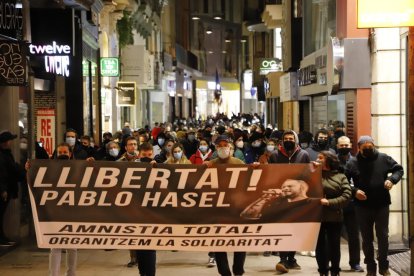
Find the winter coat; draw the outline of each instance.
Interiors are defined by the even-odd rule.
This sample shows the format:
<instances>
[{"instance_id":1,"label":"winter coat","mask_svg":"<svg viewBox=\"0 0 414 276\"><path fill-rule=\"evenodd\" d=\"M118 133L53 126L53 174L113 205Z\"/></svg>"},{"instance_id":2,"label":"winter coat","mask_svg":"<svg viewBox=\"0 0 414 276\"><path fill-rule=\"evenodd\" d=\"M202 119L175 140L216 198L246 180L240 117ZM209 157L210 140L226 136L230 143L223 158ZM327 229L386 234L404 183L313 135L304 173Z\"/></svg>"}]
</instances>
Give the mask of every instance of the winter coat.
<instances>
[{"instance_id":1,"label":"winter coat","mask_svg":"<svg viewBox=\"0 0 414 276\"><path fill-rule=\"evenodd\" d=\"M204 161L209 161L211 158L213 154L213 153L209 148L209 151L207 153L207 157L203 160L202 158L202 154L200 150L197 150L196 153L191 156L190 159L189 159L192 164L203 164Z\"/></svg>"},{"instance_id":2,"label":"winter coat","mask_svg":"<svg viewBox=\"0 0 414 276\"><path fill-rule=\"evenodd\" d=\"M25 174L24 169L17 164L12 154L11 150L7 149L0 149L0 194L6 191L8 194L8 198L17 198L18 194L18 188L19 190L18 182L24 180Z\"/></svg>"},{"instance_id":3,"label":"winter coat","mask_svg":"<svg viewBox=\"0 0 414 276\"><path fill-rule=\"evenodd\" d=\"M401 179L404 173L403 167L397 163L394 159L386 154L378 152L376 149L372 158L365 158L359 152L355 158L353 156L346 165L345 169L345 173L349 180L352 180L355 189L361 190L365 192L367 199L363 200L354 199L355 205L373 208L377 208L384 207L391 204L390 192L384 186L385 181L389 180L394 184L398 183Z\"/></svg>"},{"instance_id":4,"label":"winter coat","mask_svg":"<svg viewBox=\"0 0 414 276\"><path fill-rule=\"evenodd\" d=\"M337 222L343 220L343 208L347 205L350 200L352 196L351 188L347 179L345 175L336 171L322 171L322 182L324 194L325 198L328 199L329 205L327 206L323 206L322 213L322 222Z\"/></svg>"},{"instance_id":5,"label":"winter coat","mask_svg":"<svg viewBox=\"0 0 414 276\"><path fill-rule=\"evenodd\" d=\"M298 137L296 133L292 131L288 131L290 132L285 132L282 136L281 140L283 141L285 135L293 133L295 138L295 148L292 154L290 156L283 146L283 143L279 144L278 146L278 150L272 153L269 159L269 163L309 163L310 161L309 154L299 146L299 141Z\"/></svg>"}]
</instances>

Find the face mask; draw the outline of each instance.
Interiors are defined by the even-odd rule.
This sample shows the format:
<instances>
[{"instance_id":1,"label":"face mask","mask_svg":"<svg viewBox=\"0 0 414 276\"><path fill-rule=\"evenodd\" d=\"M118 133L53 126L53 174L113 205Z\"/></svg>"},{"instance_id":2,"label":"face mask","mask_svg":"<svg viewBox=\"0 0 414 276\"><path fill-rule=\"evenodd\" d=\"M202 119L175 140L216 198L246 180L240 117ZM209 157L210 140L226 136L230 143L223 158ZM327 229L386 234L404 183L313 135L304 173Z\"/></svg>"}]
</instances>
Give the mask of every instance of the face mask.
<instances>
[{"instance_id":1,"label":"face mask","mask_svg":"<svg viewBox=\"0 0 414 276\"><path fill-rule=\"evenodd\" d=\"M67 137L66 139L66 143L70 145L70 146L74 146L76 141L76 139L72 137Z\"/></svg>"},{"instance_id":2,"label":"face mask","mask_svg":"<svg viewBox=\"0 0 414 276\"><path fill-rule=\"evenodd\" d=\"M171 151L171 147L166 147L165 149L167 153L170 153Z\"/></svg>"},{"instance_id":3,"label":"face mask","mask_svg":"<svg viewBox=\"0 0 414 276\"><path fill-rule=\"evenodd\" d=\"M284 146L285 150L290 151L294 149L295 147L295 142L291 141L284 141L283 144L283 148Z\"/></svg>"},{"instance_id":4,"label":"face mask","mask_svg":"<svg viewBox=\"0 0 414 276\"><path fill-rule=\"evenodd\" d=\"M273 145L267 145L266 147L267 151L271 152L275 150L275 146Z\"/></svg>"},{"instance_id":5,"label":"face mask","mask_svg":"<svg viewBox=\"0 0 414 276\"><path fill-rule=\"evenodd\" d=\"M237 141L236 143L236 147L239 148L243 148L244 144L244 142L242 141Z\"/></svg>"},{"instance_id":6,"label":"face mask","mask_svg":"<svg viewBox=\"0 0 414 276\"><path fill-rule=\"evenodd\" d=\"M58 157L57 155L57 159L64 160L69 160L69 156L67 155L59 155Z\"/></svg>"},{"instance_id":7,"label":"face mask","mask_svg":"<svg viewBox=\"0 0 414 276\"><path fill-rule=\"evenodd\" d=\"M323 148L322 149L326 147L328 142L327 141L327 140L322 139L318 139L318 144L319 148Z\"/></svg>"},{"instance_id":8,"label":"face mask","mask_svg":"<svg viewBox=\"0 0 414 276\"><path fill-rule=\"evenodd\" d=\"M20 143L20 149L23 150L27 150L27 143Z\"/></svg>"},{"instance_id":9,"label":"face mask","mask_svg":"<svg viewBox=\"0 0 414 276\"><path fill-rule=\"evenodd\" d=\"M150 163L152 160L152 158L147 157L144 157L140 158L140 161L146 163Z\"/></svg>"},{"instance_id":10,"label":"face mask","mask_svg":"<svg viewBox=\"0 0 414 276\"><path fill-rule=\"evenodd\" d=\"M201 152L207 152L208 148L208 146L200 146L199 148Z\"/></svg>"},{"instance_id":11,"label":"face mask","mask_svg":"<svg viewBox=\"0 0 414 276\"><path fill-rule=\"evenodd\" d=\"M182 156L182 152L175 152L177 153L173 153L174 158L178 160L179 158L180 160Z\"/></svg>"},{"instance_id":12,"label":"face mask","mask_svg":"<svg viewBox=\"0 0 414 276\"><path fill-rule=\"evenodd\" d=\"M188 135L188 140L192 142L193 141L195 140L195 135Z\"/></svg>"},{"instance_id":13,"label":"face mask","mask_svg":"<svg viewBox=\"0 0 414 276\"><path fill-rule=\"evenodd\" d=\"M363 156L367 158L369 158L373 157L374 153L374 149L372 148L365 148L367 149L363 149L362 152Z\"/></svg>"},{"instance_id":14,"label":"face mask","mask_svg":"<svg viewBox=\"0 0 414 276\"><path fill-rule=\"evenodd\" d=\"M158 145L161 146L163 146L165 141L165 139L158 139L157 142L158 140Z\"/></svg>"},{"instance_id":15,"label":"face mask","mask_svg":"<svg viewBox=\"0 0 414 276\"><path fill-rule=\"evenodd\" d=\"M119 153L119 150L116 148L112 148L114 149L110 149L109 152L110 156L115 157L117 157Z\"/></svg>"},{"instance_id":16,"label":"face mask","mask_svg":"<svg viewBox=\"0 0 414 276\"><path fill-rule=\"evenodd\" d=\"M301 143L301 148L305 149L308 148L308 143Z\"/></svg>"},{"instance_id":17,"label":"face mask","mask_svg":"<svg viewBox=\"0 0 414 276\"><path fill-rule=\"evenodd\" d=\"M229 158L230 154L230 149L228 148L221 148L217 150L218 157L221 159L225 159Z\"/></svg>"},{"instance_id":18,"label":"face mask","mask_svg":"<svg viewBox=\"0 0 414 276\"><path fill-rule=\"evenodd\" d=\"M338 138L342 136L345 136L345 132L341 130L338 130L334 132L334 136Z\"/></svg>"},{"instance_id":19,"label":"face mask","mask_svg":"<svg viewBox=\"0 0 414 276\"><path fill-rule=\"evenodd\" d=\"M257 148L261 146L261 141L255 141L252 143L252 147L253 147Z\"/></svg>"},{"instance_id":20,"label":"face mask","mask_svg":"<svg viewBox=\"0 0 414 276\"><path fill-rule=\"evenodd\" d=\"M337 150L339 155L348 155L350 153L351 149L352 148L338 148Z\"/></svg>"}]
</instances>

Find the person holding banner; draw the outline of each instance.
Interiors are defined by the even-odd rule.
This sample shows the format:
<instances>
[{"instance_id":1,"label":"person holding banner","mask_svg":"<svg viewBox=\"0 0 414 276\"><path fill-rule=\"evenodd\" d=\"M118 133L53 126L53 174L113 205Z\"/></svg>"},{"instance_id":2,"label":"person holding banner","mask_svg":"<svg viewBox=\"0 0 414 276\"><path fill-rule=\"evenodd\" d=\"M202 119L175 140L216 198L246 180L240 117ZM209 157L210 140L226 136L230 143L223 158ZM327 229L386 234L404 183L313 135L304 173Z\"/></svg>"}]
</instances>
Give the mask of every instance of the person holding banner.
<instances>
[{"instance_id":1,"label":"person holding banner","mask_svg":"<svg viewBox=\"0 0 414 276\"><path fill-rule=\"evenodd\" d=\"M62 249L56 248L52 248L50 252L49 263L49 276L60 276L61 257L62 253ZM77 256L77 249L66 249L66 264L67 268L66 275L69 276L76 276ZM73 159L73 154L72 154L70 145L67 143L62 143L57 146L56 151L56 159L61 160L66 160ZM30 166L30 163L28 161L25 166L27 170Z\"/></svg>"},{"instance_id":2,"label":"person holding banner","mask_svg":"<svg viewBox=\"0 0 414 276\"><path fill-rule=\"evenodd\" d=\"M138 266L139 274L142 276L155 276L156 272L156 250L136 250L135 253L136 259ZM153 147L149 142L145 142L140 145L139 152L139 162L149 163L153 164L157 163L153 159Z\"/></svg>"},{"instance_id":3,"label":"person holding banner","mask_svg":"<svg viewBox=\"0 0 414 276\"><path fill-rule=\"evenodd\" d=\"M138 142L135 137L131 136L130 136L125 139L125 153L121 155L121 157L116 161L125 162L135 162L139 161ZM136 253L134 250L130 250L130 260L127 264L127 267L132 267L136 265L137 265L137 258Z\"/></svg>"},{"instance_id":4,"label":"person holding banner","mask_svg":"<svg viewBox=\"0 0 414 276\"><path fill-rule=\"evenodd\" d=\"M308 153L300 147L299 143L299 139L296 133L292 130L288 130L283 133L281 140L281 144L278 145L278 150L272 153L269 159L269 163L310 163L310 158ZM298 265L295 256L296 252L291 251L289 252L280 252L280 260L278 264L277 262L276 269L278 272L285 273L289 272L289 269L301 269L300 265Z\"/></svg>"},{"instance_id":5,"label":"person holding banner","mask_svg":"<svg viewBox=\"0 0 414 276\"><path fill-rule=\"evenodd\" d=\"M215 142L218 158L206 162L207 166L210 166L214 164L244 164L244 162L230 155L230 144L229 138L225 135L221 135L216 138ZM218 271L220 275L225 276L231 276L232 274L229 265L227 256L227 252L215 252L215 257ZM244 265L246 256L246 252L234 252L233 266L232 269L235 276L244 274Z\"/></svg>"},{"instance_id":6,"label":"person holding banner","mask_svg":"<svg viewBox=\"0 0 414 276\"><path fill-rule=\"evenodd\" d=\"M350 185L345 175L338 172L340 165L338 157L333 153L329 151L320 151L317 161L322 165L322 182L325 198L320 199L320 203L323 204L321 225L316 248L316 258L318 266L318 270L321 276L328 276L330 269L331 276L335 276L339 275L340 269L340 259L341 255L340 248L340 243L343 215L343 208L347 205L351 198L352 194ZM329 261L332 266L329 268Z\"/></svg>"}]
</instances>

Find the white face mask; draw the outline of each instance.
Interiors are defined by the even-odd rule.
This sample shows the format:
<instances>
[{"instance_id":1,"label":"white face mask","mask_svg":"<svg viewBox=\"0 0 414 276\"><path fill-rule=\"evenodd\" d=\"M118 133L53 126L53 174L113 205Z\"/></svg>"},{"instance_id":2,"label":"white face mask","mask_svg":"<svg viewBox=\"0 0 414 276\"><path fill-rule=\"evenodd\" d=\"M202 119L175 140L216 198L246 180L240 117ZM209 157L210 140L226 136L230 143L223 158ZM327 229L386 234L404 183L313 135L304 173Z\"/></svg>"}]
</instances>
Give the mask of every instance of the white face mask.
<instances>
[{"instance_id":1,"label":"white face mask","mask_svg":"<svg viewBox=\"0 0 414 276\"><path fill-rule=\"evenodd\" d=\"M158 139L158 144L159 146L163 146L165 141L165 139Z\"/></svg>"},{"instance_id":2,"label":"white face mask","mask_svg":"<svg viewBox=\"0 0 414 276\"><path fill-rule=\"evenodd\" d=\"M229 158L230 154L230 148L219 148L217 151L218 157L221 159L225 159Z\"/></svg>"},{"instance_id":3,"label":"white face mask","mask_svg":"<svg viewBox=\"0 0 414 276\"><path fill-rule=\"evenodd\" d=\"M180 160L182 156L182 152L177 152L173 153L175 159L179 160L179 158Z\"/></svg>"},{"instance_id":4,"label":"white face mask","mask_svg":"<svg viewBox=\"0 0 414 276\"><path fill-rule=\"evenodd\" d=\"M266 147L267 151L271 152L275 150L275 146L273 145L267 145Z\"/></svg>"},{"instance_id":5,"label":"white face mask","mask_svg":"<svg viewBox=\"0 0 414 276\"><path fill-rule=\"evenodd\" d=\"M244 142L242 141L237 141L236 143L236 147L239 148L243 148L244 144Z\"/></svg>"},{"instance_id":6,"label":"white face mask","mask_svg":"<svg viewBox=\"0 0 414 276\"><path fill-rule=\"evenodd\" d=\"M27 150L27 143L20 143L20 149L23 150Z\"/></svg>"},{"instance_id":7,"label":"white face mask","mask_svg":"<svg viewBox=\"0 0 414 276\"><path fill-rule=\"evenodd\" d=\"M67 137L66 139L66 143L70 145L70 146L74 146L76 141L76 139L72 137Z\"/></svg>"},{"instance_id":8,"label":"white face mask","mask_svg":"<svg viewBox=\"0 0 414 276\"><path fill-rule=\"evenodd\" d=\"M206 152L208 150L208 146L200 146L199 148L201 152Z\"/></svg>"},{"instance_id":9,"label":"white face mask","mask_svg":"<svg viewBox=\"0 0 414 276\"><path fill-rule=\"evenodd\" d=\"M109 150L109 154L113 157L117 157L119 153L119 149L115 148Z\"/></svg>"}]
</instances>

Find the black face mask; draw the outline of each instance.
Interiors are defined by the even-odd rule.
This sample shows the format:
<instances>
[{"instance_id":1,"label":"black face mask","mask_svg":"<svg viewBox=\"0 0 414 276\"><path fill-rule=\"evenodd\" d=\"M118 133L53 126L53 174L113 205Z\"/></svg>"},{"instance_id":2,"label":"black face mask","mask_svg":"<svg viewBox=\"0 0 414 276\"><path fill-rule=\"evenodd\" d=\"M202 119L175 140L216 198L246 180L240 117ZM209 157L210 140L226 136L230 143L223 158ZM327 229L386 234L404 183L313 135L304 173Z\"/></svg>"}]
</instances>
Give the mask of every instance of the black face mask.
<instances>
[{"instance_id":1,"label":"black face mask","mask_svg":"<svg viewBox=\"0 0 414 276\"><path fill-rule=\"evenodd\" d=\"M350 153L351 149L352 148L338 148L337 150L339 155L343 155L341 156L348 155Z\"/></svg>"},{"instance_id":2,"label":"black face mask","mask_svg":"<svg viewBox=\"0 0 414 276\"><path fill-rule=\"evenodd\" d=\"M334 136L337 138L342 137L340 136L345 136L345 132L341 130L338 130L334 132Z\"/></svg>"},{"instance_id":3,"label":"black face mask","mask_svg":"<svg viewBox=\"0 0 414 276\"><path fill-rule=\"evenodd\" d=\"M140 161L144 163L149 163L154 159L147 157L143 157L139 159L141 160Z\"/></svg>"},{"instance_id":4,"label":"black face mask","mask_svg":"<svg viewBox=\"0 0 414 276\"><path fill-rule=\"evenodd\" d=\"M57 155L57 159L64 160L69 160L69 156L67 155L59 155L58 157Z\"/></svg>"},{"instance_id":5,"label":"black face mask","mask_svg":"<svg viewBox=\"0 0 414 276\"><path fill-rule=\"evenodd\" d=\"M372 148L367 148L362 150L362 155L367 158L372 158L374 155L374 149Z\"/></svg>"},{"instance_id":6,"label":"black face mask","mask_svg":"<svg viewBox=\"0 0 414 276\"><path fill-rule=\"evenodd\" d=\"M286 151L290 151L294 149L295 147L295 142L291 141L284 141L283 143L283 147L284 147Z\"/></svg>"},{"instance_id":7,"label":"black face mask","mask_svg":"<svg viewBox=\"0 0 414 276\"><path fill-rule=\"evenodd\" d=\"M318 143L319 148L323 149L326 148L326 147L328 143L328 141L323 139L318 139L317 145Z\"/></svg>"}]
</instances>

